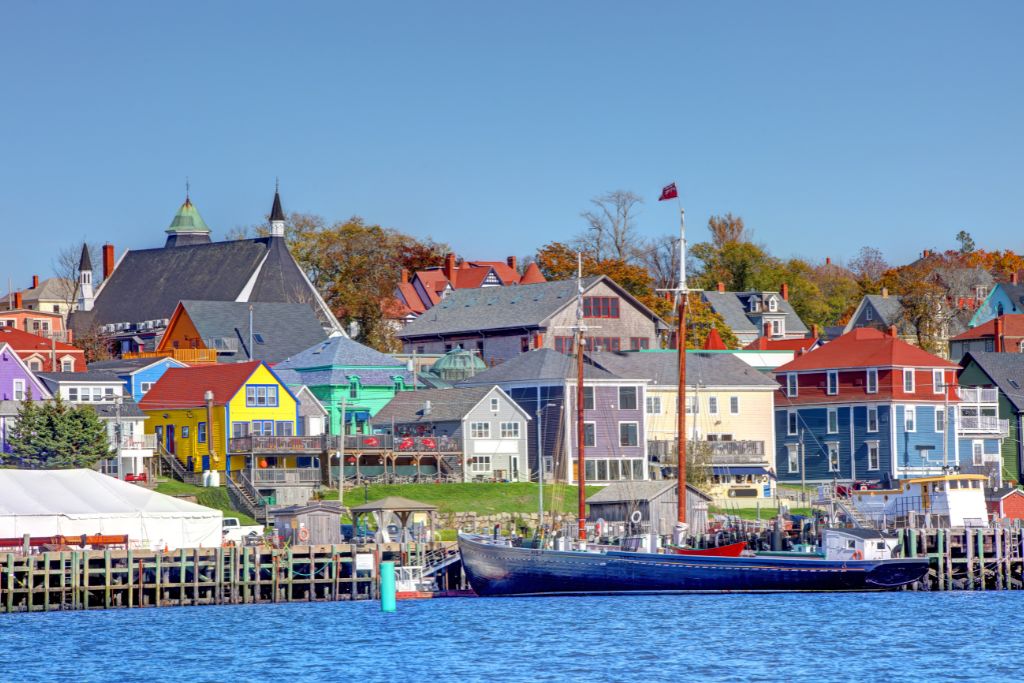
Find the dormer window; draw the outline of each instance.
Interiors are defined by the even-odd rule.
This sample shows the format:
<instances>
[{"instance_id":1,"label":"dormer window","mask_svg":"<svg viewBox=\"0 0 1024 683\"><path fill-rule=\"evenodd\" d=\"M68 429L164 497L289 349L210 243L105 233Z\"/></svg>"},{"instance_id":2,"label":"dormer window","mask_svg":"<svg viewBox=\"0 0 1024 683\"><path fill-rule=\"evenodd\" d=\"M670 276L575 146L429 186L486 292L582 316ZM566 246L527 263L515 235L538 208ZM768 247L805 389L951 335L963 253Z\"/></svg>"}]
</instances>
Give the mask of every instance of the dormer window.
<instances>
[{"instance_id":1,"label":"dormer window","mask_svg":"<svg viewBox=\"0 0 1024 683\"><path fill-rule=\"evenodd\" d=\"M751 312L759 312L761 307L760 304L760 300L756 296L750 297L749 306Z\"/></svg>"},{"instance_id":2,"label":"dormer window","mask_svg":"<svg viewBox=\"0 0 1024 683\"><path fill-rule=\"evenodd\" d=\"M768 302L768 307L770 312L777 312L778 308L778 303L776 297L771 297Z\"/></svg>"}]
</instances>

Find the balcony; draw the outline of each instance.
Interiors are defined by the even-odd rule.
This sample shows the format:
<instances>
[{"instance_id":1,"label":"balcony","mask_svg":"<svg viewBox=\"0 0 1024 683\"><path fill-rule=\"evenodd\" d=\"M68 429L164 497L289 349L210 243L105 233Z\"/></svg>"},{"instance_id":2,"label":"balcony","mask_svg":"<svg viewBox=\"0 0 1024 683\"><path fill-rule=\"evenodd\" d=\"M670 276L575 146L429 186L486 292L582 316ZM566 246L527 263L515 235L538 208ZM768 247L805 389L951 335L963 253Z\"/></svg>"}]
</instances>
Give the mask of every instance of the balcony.
<instances>
[{"instance_id":1,"label":"balcony","mask_svg":"<svg viewBox=\"0 0 1024 683\"><path fill-rule=\"evenodd\" d=\"M124 436L119 445L115 443L114 446L119 447L123 450L147 450L154 451L157 447L156 438L156 434L141 434L143 435Z\"/></svg>"},{"instance_id":2,"label":"balcony","mask_svg":"<svg viewBox=\"0 0 1024 683\"><path fill-rule=\"evenodd\" d=\"M714 464L730 465L737 464L766 463L765 456L765 445L763 441L750 441L746 440L732 441L690 441L687 446L692 454L699 449L711 458ZM648 454L662 462L674 462L676 458L676 441L648 441Z\"/></svg>"},{"instance_id":3,"label":"balcony","mask_svg":"<svg viewBox=\"0 0 1024 683\"><path fill-rule=\"evenodd\" d=\"M959 421L958 430L960 434L997 434L1002 437L1008 436L1009 430L1009 421L1004 419L1000 419L996 416L982 415L959 415Z\"/></svg>"},{"instance_id":4,"label":"balcony","mask_svg":"<svg viewBox=\"0 0 1024 683\"><path fill-rule=\"evenodd\" d=\"M321 472L319 468L266 468L262 469L255 469L248 473L252 484L256 487L303 486L318 486L321 482Z\"/></svg>"},{"instance_id":5,"label":"balcony","mask_svg":"<svg viewBox=\"0 0 1024 683\"><path fill-rule=\"evenodd\" d=\"M972 387L958 387L958 395L961 401L969 403L985 403L994 404L998 402L998 390L994 388Z\"/></svg>"},{"instance_id":6,"label":"balcony","mask_svg":"<svg viewBox=\"0 0 1024 683\"><path fill-rule=\"evenodd\" d=\"M400 436L394 437L388 434L366 434L362 435L345 435L344 451L354 453L365 452L388 451L415 453L461 453L461 444L458 439L447 436ZM330 441L330 447L337 450L341 448L341 436L331 436Z\"/></svg>"},{"instance_id":7,"label":"balcony","mask_svg":"<svg viewBox=\"0 0 1024 683\"><path fill-rule=\"evenodd\" d=\"M241 437L229 438L228 449L230 453L263 453L268 454L319 453L325 450L325 436L277 436L252 435Z\"/></svg>"},{"instance_id":8,"label":"balcony","mask_svg":"<svg viewBox=\"0 0 1024 683\"><path fill-rule=\"evenodd\" d=\"M217 349L189 349L171 349L164 351L148 351L130 352L122 354L124 359L140 359L151 358L156 359L169 357L184 363L189 364L217 363Z\"/></svg>"}]
</instances>

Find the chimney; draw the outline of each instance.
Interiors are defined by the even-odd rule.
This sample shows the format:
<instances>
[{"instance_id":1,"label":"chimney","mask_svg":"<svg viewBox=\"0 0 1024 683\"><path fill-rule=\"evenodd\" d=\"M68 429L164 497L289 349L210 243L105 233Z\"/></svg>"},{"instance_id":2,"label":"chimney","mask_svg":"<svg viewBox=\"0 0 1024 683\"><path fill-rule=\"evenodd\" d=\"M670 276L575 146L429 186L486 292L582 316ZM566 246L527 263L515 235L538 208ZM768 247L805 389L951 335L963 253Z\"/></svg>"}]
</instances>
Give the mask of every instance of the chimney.
<instances>
[{"instance_id":1,"label":"chimney","mask_svg":"<svg viewBox=\"0 0 1024 683\"><path fill-rule=\"evenodd\" d=\"M889 294L887 287L883 287L881 291L881 294L882 298L888 298Z\"/></svg>"},{"instance_id":2,"label":"chimney","mask_svg":"<svg viewBox=\"0 0 1024 683\"><path fill-rule=\"evenodd\" d=\"M890 325L888 329L888 336L895 338L898 336L897 333L897 329L896 325Z\"/></svg>"},{"instance_id":3,"label":"chimney","mask_svg":"<svg viewBox=\"0 0 1024 683\"><path fill-rule=\"evenodd\" d=\"M1010 275L1010 280L1011 284L1016 285L1020 284L1019 283L1019 271L1015 271Z\"/></svg>"},{"instance_id":4,"label":"chimney","mask_svg":"<svg viewBox=\"0 0 1024 683\"><path fill-rule=\"evenodd\" d=\"M781 295L784 301L789 301L789 289L787 283L783 283L781 286Z\"/></svg>"},{"instance_id":5,"label":"chimney","mask_svg":"<svg viewBox=\"0 0 1024 683\"><path fill-rule=\"evenodd\" d=\"M819 328L816 323L812 324L811 333L811 339L817 340L819 337Z\"/></svg>"},{"instance_id":6,"label":"chimney","mask_svg":"<svg viewBox=\"0 0 1024 683\"><path fill-rule=\"evenodd\" d=\"M763 336L769 339L772 335L771 323L765 322L763 325Z\"/></svg>"},{"instance_id":7,"label":"chimney","mask_svg":"<svg viewBox=\"0 0 1024 683\"><path fill-rule=\"evenodd\" d=\"M448 253L445 258L443 273L448 280L454 288L455 282L455 267L456 255L453 253Z\"/></svg>"},{"instance_id":8,"label":"chimney","mask_svg":"<svg viewBox=\"0 0 1024 683\"><path fill-rule=\"evenodd\" d=\"M409 282L409 273L408 269L403 268L401 271L401 283L405 284Z\"/></svg>"},{"instance_id":9,"label":"chimney","mask_svg":"<svg viewBox=\"0 0 1024 683\"><path fill-rule=\"evenodd\" d=\"M995 326L994 335L995 336L994 343L994 352L1003 352L1004 320L1001 316L995 319L994 328Z\"/></svg>"},{"instance_id":10,"label":"chimney","mask_svg":"<svg viewBox=\"0 0 1024 683\"><path fill-rule=\"evenodd\" d=\"M23 309L23 296L21 292L14 292L14 309Z\"/></svg>"},{"instance_id":11,"label":"chimney","mask_svg":"<svg viewBox=\"0 0 1024 683\"><path fill-rule=\"evenodd\" d=\"M506 260L507 265L514 271L517 271L517 257L513 256L509 256Z\"/></svg>"},{"instance_id":12,"label":"chimney","mask_svg":"<svg viewBox=\"0 0 1024 683\"><path fill-rule=\"evenodd\" d=\"M114 245L107 243L102 246L103 279L105 280L110 277L114 269L115 260L114 255Z\"/></svg>"},{"instance_id":13,"label":"chimney","mask_svg":"<svg viewBox=\"0 0 1024 683\"><path fill-rule=\"evenodd\" d=\"M830 257L826 257L825 261L825 265L831 265L831 261Z\"/></svg>"},{"instance_id":14,"label":"chimney","mask_svg":"<svg viewBox=\"0 0 1024 683\"><path fill-rule=\"evenodd\" d=\"M928 258L930 255L930 250L926 250L928 249L922 251L922 258Z\"/></svg>"},{"instance_id":15,"label":"chimney","mask_svg":"<svg viewBox=\"0 0 1024 683\"><path fill-rule=\"evenodd\" d=\"M717 285L717 291L720 292L726 292L724 282L718 282Z\"/></svg>"},{"instance_id":16,"label":"chimney","mask_svg":"<svg viewBox=\"0 0 1024 683\"><path fill-rule=\"evenodd\" d=\"M37 275L33 275L32 278L32 289L35 289L39 287L39 276Z\"/></svg>"}]
</instances>

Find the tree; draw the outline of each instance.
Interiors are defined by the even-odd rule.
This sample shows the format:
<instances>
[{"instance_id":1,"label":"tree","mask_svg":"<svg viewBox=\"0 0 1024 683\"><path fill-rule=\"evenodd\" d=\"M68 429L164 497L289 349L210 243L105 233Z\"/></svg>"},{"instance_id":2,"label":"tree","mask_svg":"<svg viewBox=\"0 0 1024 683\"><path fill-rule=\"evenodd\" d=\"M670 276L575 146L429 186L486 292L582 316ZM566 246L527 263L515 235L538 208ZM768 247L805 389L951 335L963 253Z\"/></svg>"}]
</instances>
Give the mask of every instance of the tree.
<instances>
[{"instance_id":1,"label":"tree","mask_svg":"<svg viewBox=\"0 0 1024 683\"><path fill-rule=\"evenodd\" d=\"M113 456L106 427L91 406L71 406L63 401L58 394L55 398L41 403L33 401L30 392L19 406L18 419L10 429L8 440L16 464L22 468L41 469L93 468L96 462Z\"/></svg>"},{"instance_id":2,"label":"tree","mask_svg":"<svg viewBox=\"0 0 1024 683\"><path fill-rule=\"evenodd\" d=\"M108 360L112 359L111 345L107 338L100 334L98 328L94 325L74 337L73 342L74 346L83 350L86 363Z\"/></svg>"},{"instance_id":3,"label":"tree","mask_svg":"<svg viewBox=\"0 0 1024 683\"><path fill-rule=\"evenodd\" d=\"M714 246L720 248L728 244L749 241L749 234L746 230L743 219L730 213L719 216L715 215L710 217L707 226Z\"/></svg>"},{"instance_id":4,"label":"tree","mask_svg":"<svg viewBox=\"0 0 1024 683\"><path fill-rule=\"evenodd\" d=\"M975 250L975 243L969 232L962 230L957 233L955 239L960 245L959 252L962 254L969 254Z\"/></svg>"},{"instance_id":5,"label":"tree","mask_svg":"<svg viewBox=\"0 0 1024 683\"><path fill-rule=\"evenodd\" d=\"M692 349L698 349L703 348L712 328L716 329L724 344L731 349L739 348L739 342L732 330L718 313L714 312L711 308L701 297L699 293L693 292L688 295L687 314L686 347ZM671 317L675 319L674 313Z\"/></svg>"},{"instance_id":6,"label":"tree","mask_svg":"<svg viewBox=\"0 0 1024 683\"><path fill-rule=\"evenodd\" d=\"M879 249L869 246L864 246L859 251L856 257L849 262L849 268L855 276L864 294L877 292L878 282L890 267Z\"/></svg>"},{"instance_id":7,"label":"tree","mask_svg":"<svg viewBox=\"0 0 1024 683\"><path fill-rule=\"evenodd\" d=\"M69 309L76 303L78 292L78 282L83 242L78 242L59 249L52 263L53 274L59 279L59 296ZM93 267L93 280L94 292L102 280L103 273L102 264L102 253L100 247L95 244L88 244L91 263Z\"/></svg>"},{"instance_id":8,"label":"tree","mask_svg":"<svg viewBox=\"0 0 1024 683\"><path fill-rule=\"evenodd\" d=\"M641 251L637 248L641 241L637 235L635 216L643 199L634 193L623 190L615 190L599 196L591 200L594 209L580 213L588 225L587 231L576 238L577 246L597 261L612 259L631 263Z\"/></svg>"}]
</instances>

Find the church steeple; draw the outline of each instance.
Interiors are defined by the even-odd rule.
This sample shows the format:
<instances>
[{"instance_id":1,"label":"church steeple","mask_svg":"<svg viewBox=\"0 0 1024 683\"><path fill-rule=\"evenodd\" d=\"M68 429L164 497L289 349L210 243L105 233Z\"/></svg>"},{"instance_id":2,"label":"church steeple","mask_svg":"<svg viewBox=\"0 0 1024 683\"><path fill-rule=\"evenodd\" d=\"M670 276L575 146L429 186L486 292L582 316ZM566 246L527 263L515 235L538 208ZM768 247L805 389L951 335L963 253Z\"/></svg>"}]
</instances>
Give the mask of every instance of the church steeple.
<instances>
[{"instance_id":1,"label":"church steeple","mask_svg":"<svg viewBox=\"0 0 1024 683\"><path fill-rule=\"evenodd\" d=\"M92 281L93 275L93 268L91 262L88 245L83 243L79 266L78 285L78 306L80 311L88 311L92 310L94 302L94 293Z\"/></svg>"},{"instance_id":2,"label":"church steeple","mask_svg":"<svg viewBox=\"0 0 1024 683\"><path fill-rule=\"evenodd\" d=\"M185 246L212 242L210 236L210 230L205 223L196 208L191 202L187 185L185 201L178 210L166 232L168 236L165 247Z\"/></svg>"},{"instance_id":3,"label":"church steeple","mask_svg":"<svg viewBox=\"0 0 1024 683\"><path fill-rule=\"evenodd\" d=\"M270 232L271 236L278 236L283 237L285 233L285 216L282 207L279 192L279 186L275 182L275 193L270 218Z\"/></svg>"}]
</instances>

